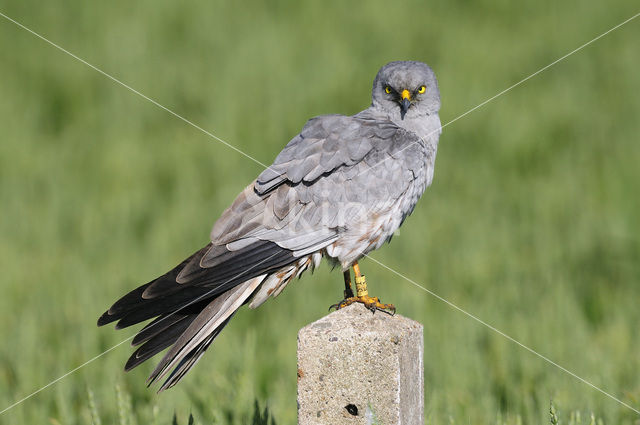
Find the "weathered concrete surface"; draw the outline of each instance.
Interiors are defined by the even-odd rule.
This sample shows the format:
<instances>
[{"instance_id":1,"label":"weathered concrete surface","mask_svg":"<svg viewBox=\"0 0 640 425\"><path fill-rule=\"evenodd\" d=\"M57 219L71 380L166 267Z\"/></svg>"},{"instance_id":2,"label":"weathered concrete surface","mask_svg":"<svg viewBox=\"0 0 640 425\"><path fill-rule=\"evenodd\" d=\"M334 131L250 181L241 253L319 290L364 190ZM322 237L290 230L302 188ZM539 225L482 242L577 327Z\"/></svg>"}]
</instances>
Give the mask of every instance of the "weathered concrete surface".
<instances>
[{"instance_id":1,"label":"weathered concrete surface","mask_svg":"<svg viewBox=\"0 0 640 425\"><path fill-rule=\"evenodd\" d=\"M392 316L379 312L373 314L359 303L332 313L300 330L298 336L298 425L385 424L422 425L424 421L423 378L423 328L421 324L398 315Z\"/></svg>"}]
</instances>

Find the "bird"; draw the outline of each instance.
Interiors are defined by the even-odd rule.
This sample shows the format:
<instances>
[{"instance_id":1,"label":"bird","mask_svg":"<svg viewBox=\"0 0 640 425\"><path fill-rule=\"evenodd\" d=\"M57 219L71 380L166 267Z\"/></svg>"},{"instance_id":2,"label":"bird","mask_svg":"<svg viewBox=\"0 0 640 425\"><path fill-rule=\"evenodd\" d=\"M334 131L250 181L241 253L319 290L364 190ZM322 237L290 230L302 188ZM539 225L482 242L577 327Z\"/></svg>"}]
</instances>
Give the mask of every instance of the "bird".
<instances>
[{"instance_id":1,"label":"bird","mask_svg":"<svg viewBox=\"0 0 640 425\"><path fill-rule=\"evenodd\" d=\"M276 157L273 163L242 191L214 223L208 243L171 270L124 295L98 318L98 327L117 321L116 330L153 319L137 332L131 343L136 348L124 366L128 371L168 348L147 381L148 386L165 378L158 391L173 387L192 368L239 309L246 304L253 309L281 293L288 283L318 266L324 257L332 266L341 268L345 284L344 299L332 307L339 309L359 302L374 312L379 310L394 314L396 307L369 295L366 281L357 261L387 242L410 214L425 190L432 183L438 142L442 129L439 117L440 95L434 71L427 64L416 61L394 61L382 66L374 78L371 105L355 115L325 115L311 118ZM351 268L354 272L356 294L352 290Z\"/></svg>"}]
</instances>

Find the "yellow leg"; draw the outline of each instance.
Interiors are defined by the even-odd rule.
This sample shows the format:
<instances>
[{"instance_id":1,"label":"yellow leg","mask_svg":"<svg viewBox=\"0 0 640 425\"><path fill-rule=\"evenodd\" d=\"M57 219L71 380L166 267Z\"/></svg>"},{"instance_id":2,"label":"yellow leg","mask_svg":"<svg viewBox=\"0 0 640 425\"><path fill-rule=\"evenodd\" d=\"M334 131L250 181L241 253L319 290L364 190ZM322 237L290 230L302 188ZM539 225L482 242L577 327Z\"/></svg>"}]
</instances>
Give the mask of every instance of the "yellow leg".
<instances>
[{"instance_id":1,"label":"yellow leg","mask_svg":"<svg viewBox=\"0 0 640 425\"><path fill-rule=\"evenodd\" d=\"M353 265L354 274L355 276L356 292L357 297L364 297L368 296L368 292L367 287L365 276L361 274L358 263L356 261Z\"/></svg>"},{"instance_id":2,"label":"yellow leg","mask_svg":"<svg viewBox=\"0 0 640 425\"><path fill-rule=\"evenodd\" d=\"M383 311L390 314L395 314L395 306L392 304L381 304L378 297L369 297L365 276L361 274L359 266L356 261L352 266L354 270L356 290L356 295L354 298L351 286L350 274L348 270L344 272L345 284L345 299L339 303L331 306L330 308L340 309L356 302L364 304L369 309L373 312L377 310Z\"/></svg>"}]
</instances>

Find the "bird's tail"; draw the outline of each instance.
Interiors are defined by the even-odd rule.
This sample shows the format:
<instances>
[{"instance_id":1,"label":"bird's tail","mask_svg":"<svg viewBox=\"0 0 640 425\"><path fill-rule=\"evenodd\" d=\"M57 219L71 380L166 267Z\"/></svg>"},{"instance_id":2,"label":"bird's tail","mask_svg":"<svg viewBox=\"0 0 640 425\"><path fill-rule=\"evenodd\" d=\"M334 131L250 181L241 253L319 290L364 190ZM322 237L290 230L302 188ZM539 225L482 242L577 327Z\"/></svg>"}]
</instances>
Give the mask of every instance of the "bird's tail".
<instances>
[{"instance_id":1,"label":"bird's tail","mask_svg":"<svg viewBox=\"0 0 640 425\"><path fill-rule=\"evenodd\" d=\"M168 336L175 341L168 352L164 356L151 374L147 381L149 385L162 378L172 371L160 388L160 391L171 387L176 384L199 359L208 347L226 325L236 312L254 292L263 281L267 275L262 275L251 279L219 295L205 307L195 317L191 318L190 323L177 326L175 332ZM126 365L138 354L134 353Z\"/></svg>"},{"instance_id":2,"label":"bird's tail","mask_svg":"<svg viewBox=\"0 0 640 425\"><path fill-rule=\"evenodd\" d=\"M117 321L116 330L150 319L155 318L137 333L132 342L137 348L127 361L124 370L130 370L162 351L170 347L148 379L149 385L169 375L158 391L173 387L198 360L240 307L247 302L254 309L271 296L277 296L294 277L298 277L309 267L315 267L320 262L321 254L317 253L298 258L292 257L290 251L281 249L272 243L266 243L232 256L228 251L215 256L232 257L211 268L202 268L198 265L203 263L212 250L211 244L195 253L166 274L126 294L99 318L98 326ZM185 282L180 279L186 274L192 279ZM231 274L230 268L241 272Z\"/></svg>"}]
</instances>

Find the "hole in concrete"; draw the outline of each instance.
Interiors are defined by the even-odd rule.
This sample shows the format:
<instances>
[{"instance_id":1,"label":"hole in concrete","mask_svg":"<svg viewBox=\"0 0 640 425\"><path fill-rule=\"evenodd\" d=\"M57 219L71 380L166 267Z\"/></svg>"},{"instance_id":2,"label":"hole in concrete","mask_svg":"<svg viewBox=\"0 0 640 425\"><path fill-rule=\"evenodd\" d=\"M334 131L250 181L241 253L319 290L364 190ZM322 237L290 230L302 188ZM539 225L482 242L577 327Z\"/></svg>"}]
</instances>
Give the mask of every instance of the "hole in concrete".
<instances>
[{"instance_id":1,"label":"hole in concrete","mask_svg":"<svg viewBox=\"0 0 640 425\"><path fill-rule=\"evenodd\" d=\"M350 414L354 416L357 416L358 414L358 407L353 404L349 404L345 406L345 408L348 412Z\"/></svg>"}]
</instances>

